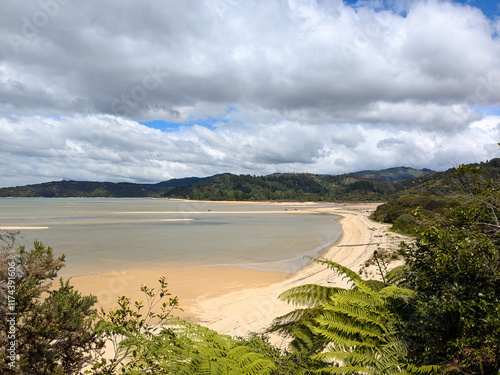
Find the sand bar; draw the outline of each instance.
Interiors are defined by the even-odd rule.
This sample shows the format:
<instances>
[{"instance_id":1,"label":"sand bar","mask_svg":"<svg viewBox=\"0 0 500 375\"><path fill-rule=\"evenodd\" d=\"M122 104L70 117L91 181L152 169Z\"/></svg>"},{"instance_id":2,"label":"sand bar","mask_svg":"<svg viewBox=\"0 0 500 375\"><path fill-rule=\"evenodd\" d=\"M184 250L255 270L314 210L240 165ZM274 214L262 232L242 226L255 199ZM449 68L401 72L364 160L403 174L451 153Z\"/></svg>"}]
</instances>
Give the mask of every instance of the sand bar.
<instances>
[{"instance_id":1,"label":"sand bar","mask_svg":"<svg viewBox=\"0 0 500 375\"><path fill-rule=\"evenodd\" d=\"M0 229L3 230L40 230L49 229L49 227L47 226L0 226Z\"/></svg>"},{"instance_id":2,"label":"sand bar","mask_svg":"<svg viewBox=\"0 0 500 375\"><path fill-rule=\"evenodd\" d=\"M206 211L181 211L183 212L175 211L134 211L119 213L122 214L174 214L191 215L189 214L198 215L221 214L227 215L225 214L287 214L300 213L299 211L277 210L269 210L235 211L218 211L208 210Z\"/></svg>"}]
</instances>

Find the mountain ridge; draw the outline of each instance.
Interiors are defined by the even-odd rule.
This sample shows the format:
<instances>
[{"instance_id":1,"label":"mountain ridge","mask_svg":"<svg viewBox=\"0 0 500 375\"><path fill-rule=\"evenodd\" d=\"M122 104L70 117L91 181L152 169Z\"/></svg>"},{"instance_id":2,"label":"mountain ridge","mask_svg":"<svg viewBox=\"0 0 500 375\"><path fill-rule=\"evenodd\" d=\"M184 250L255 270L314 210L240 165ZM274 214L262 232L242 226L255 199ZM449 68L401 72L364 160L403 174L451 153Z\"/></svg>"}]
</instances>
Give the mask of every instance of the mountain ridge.
<instances>
[{"instance_id":1,"label":"mountain ridge","mask_svg":"<svg viewBox=\"0 0 500 375\"><path fill-rule=\"evenodd\" d=\"M187 177L147 184L124 182L110 182L63 180L14 187L0 188L0 197L148 197L217 200L298 200L334 201L349 200L379 201L406 192L418 191L422 189L432 194L451 189L454 168L443 172L434 172L428 169L419 170L407 167L395 167L376 171L366 170L340 175L321 175L309 173L280 173L264 176L238 175L227 173L204 177ZM471 165L482 165L495 175L500 174L500 159L493 159L489 162Z\"/></svg>"}]
</instances>

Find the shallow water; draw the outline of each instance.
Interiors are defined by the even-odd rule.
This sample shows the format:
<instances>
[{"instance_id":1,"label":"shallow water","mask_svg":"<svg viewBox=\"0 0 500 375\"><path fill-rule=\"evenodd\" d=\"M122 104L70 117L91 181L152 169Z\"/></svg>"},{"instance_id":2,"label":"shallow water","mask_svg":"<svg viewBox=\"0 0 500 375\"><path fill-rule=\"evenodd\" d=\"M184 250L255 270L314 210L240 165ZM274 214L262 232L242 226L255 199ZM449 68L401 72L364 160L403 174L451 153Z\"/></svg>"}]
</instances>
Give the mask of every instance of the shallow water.
<instances>
[{"instance_id":1,"label":"shallow water","mask_svg":"<svg viewBox=\"0 0 500 375\"><path fill-rule=\"evenodd\" d=\"M325 249L336 241L341 233L341 227L334 216L305 214L295 215L303 208L294 206L230 204L153 199L45 198L0 198L0 227L49 227L42 230L23 229L19 243L30 248L33 241L37 239L52 247L56 255L66 253L66 267L60 271L60 275L71 275L102 272L115 270L204 265L234 265L278 272L293 273L310 263L304 255L319 256Z\"/></svg>"}]
</instances>

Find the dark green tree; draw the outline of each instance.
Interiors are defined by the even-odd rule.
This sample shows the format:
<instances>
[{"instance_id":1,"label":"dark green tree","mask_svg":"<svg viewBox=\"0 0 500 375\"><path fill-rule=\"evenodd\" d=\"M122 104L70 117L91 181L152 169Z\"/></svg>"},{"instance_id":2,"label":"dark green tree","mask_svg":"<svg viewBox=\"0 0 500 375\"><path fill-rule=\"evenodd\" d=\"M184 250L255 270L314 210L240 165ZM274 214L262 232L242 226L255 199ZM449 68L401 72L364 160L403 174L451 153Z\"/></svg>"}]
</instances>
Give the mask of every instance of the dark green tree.
<instances>
[{"instance_id":1,"label":"dark green tree","mask_svg":"<svg viewBox=\"0 0 500 375\"><path fill-rule=\"evenodd\" d=\"M0 373L5 374L77 374L87 364L95 350L101 347L102 343L94 329L94 321L96 317L96 310L92 308L96 301L96 296L83 296L71 287L68 282L61 281L58 289L51 289L50 282L57 276L57 272L64 266L64 255L55 259L51 247L45 247L41 242L35 241L33 250L27 251L24 246L16 247L16 233L0 231L0 240L2 244L0 258L0 339L2 346L0 353Z\"/></svg>"},{"instance_id":2,"label":"dark green tree","mask_svg":"<svg viewBox=\"0 0 500 375\"><path fill-rule=\"evenodd\" d=\"M459 194L465 205L454 208L443 218L425 219L417 210L414 214L420 223L415 244L405 244L399 249L405 260L405 285L416 292L410 308L406 310L405 340L409 346L413 359L418 362L437 363L444 366L447 372L461 374L498 374L500 367L500 227L498 219L500 212L500 197L499 184L482 178L481 167L462 166L458 170L459 175L465 182Z\"/></svg>"}]
</instances>

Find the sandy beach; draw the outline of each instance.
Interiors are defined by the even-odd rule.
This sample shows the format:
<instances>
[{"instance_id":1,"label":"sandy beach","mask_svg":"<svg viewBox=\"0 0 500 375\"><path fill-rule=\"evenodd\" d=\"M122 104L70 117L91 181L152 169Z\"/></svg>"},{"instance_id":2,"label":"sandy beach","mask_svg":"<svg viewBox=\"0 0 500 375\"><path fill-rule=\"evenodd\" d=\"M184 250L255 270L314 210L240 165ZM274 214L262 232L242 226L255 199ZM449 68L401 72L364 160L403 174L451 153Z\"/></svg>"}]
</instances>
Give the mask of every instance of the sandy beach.
<instances>
[{"instance_id":1,"label":"sandy beach","mask_svg":"<svg viewBox=\"0 0 500 375\"><path fill-rule=\"evenodd\" d=\"M185 311L178 314L183 318L202 324L221 333L237 336L244 336L251 332L262 332L272 321L274 317L284 314L294 308L277 299L280 293L294 286L311 283L334 286L347 286L343 280L324 267L318 264L312 264L291 276L237 267L184 267L131 270L73 277L71 283L84 294L92 294L98 297L100 306L107 308L116 306L116 296L125 295L133 300L143 300L143 294L139 291L142 283L155 288L158 278L166 276L171 294L179 297L180 305ZM373 254L374 250L396 247L405 237L387 231L388 225L377 223L370 220L369 215L376 207L378 203L350 203L343 205L305 205L300 203L296 206L302 208L297 214L310 213L340 215L343 233L339 241L322 256L358 271Z\"/></svg>"}]
</instances>

